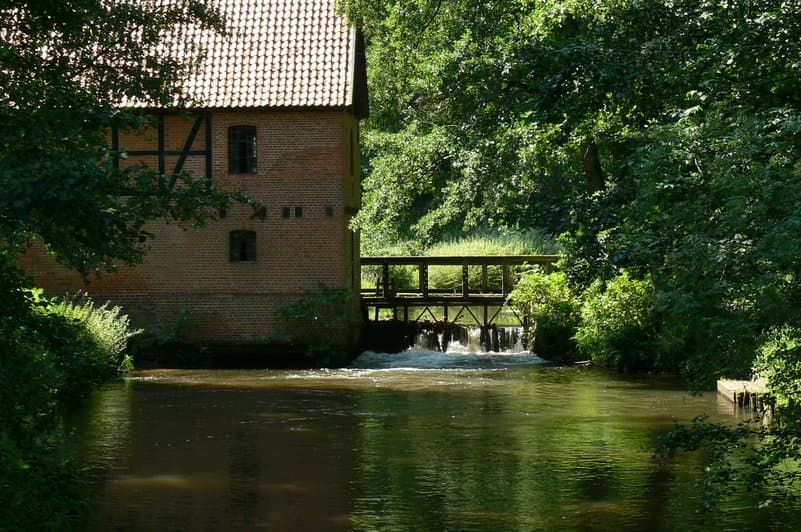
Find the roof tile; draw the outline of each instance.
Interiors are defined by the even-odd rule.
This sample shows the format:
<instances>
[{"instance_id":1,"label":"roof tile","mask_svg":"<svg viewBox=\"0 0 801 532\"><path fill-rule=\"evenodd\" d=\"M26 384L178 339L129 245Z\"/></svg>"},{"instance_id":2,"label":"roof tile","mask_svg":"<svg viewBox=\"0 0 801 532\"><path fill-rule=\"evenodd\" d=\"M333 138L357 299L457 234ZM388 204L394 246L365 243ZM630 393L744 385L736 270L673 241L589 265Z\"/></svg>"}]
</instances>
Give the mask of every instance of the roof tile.
<instances>
[{"instance_id":1,"label":"roof tile","mask_svg":"<svg viewBox=\"0 0 801 532\"><path fill-rule=\"evenodd\" d=\"M226 17L229 34L222 36L195 27L185 28L168 43L171 53L179 56L192 48L187 43L204 43L206 53L199 68L183 84L182 93L198 106L212 108L283 107L347 107L354 102L347 101L352 92L354 73L349 71L353 62L350 58L355 31L334 9L335 0L207 0ZM144 103L134 106L147 107Z\"/></svg>"}]
</instances>

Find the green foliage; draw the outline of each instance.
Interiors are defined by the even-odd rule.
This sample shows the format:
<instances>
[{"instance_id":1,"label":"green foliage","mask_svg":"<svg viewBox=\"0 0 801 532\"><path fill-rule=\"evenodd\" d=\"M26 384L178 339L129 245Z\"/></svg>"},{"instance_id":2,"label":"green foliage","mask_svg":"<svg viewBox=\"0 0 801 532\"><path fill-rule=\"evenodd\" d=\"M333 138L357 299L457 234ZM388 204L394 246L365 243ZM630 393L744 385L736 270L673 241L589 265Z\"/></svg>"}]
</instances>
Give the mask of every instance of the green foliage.
<instances>
[{"instance_id":1,"label":"green foliage","mask_svg":"<svg viewBox=\"0 0 801 532\"><path fill-rule=\"evenodd\" d=\"M569 288L566 275L561 272L546 274L539 272L525 273L509 296L509 303L513 308L533 321L534 331L529 345L540 357L560 362L574 362L578 354L574 336L580 323L581 313L581 302L578 296Z\"/></svg>"},{"instance_id":2,"label":"green foliage","mask_svg":"<svg viewBox=\"0 0 801 532\"><path fill-rule=\"evenodd\" d=\"M538 8L535 2L524 2L511 8L508 2L479 2L472 0L449 2L382 2L371 0L351 0L344 3L346 11L368 37L368 75L371 88L371 117L364 126L365 165L365 207L356 218L369 242L391 242L408 239L427 245L454 231L470 230L481 227L522 227L558 225L560 211L557 201L570 191L570 180L554 169L548 153L552 152L539 134L559 136L552 124L533 124L528 115L531 96L518 88L531 82L530 68L515 55L530 30Z\"/></svg>"},{"instance_id":3,"label":"green foliage","mask_svg":"<svg viewBox=\"0 0 801 532\"><path fill-rule=\"evenodd\" d=\"M151 237L144 222L160 218L181 220L196 224L228 202L229 196L186 174L176 176L178 187L167 187L170 177L140 166L116 168L112 161L126 154L113 152L108 133L112 127L137 128L149 120L136 112L119 109L128 101L188 104L176 91L203 51L190 49L185 59L166 55L160 45L165 33L192 24L221 29L222 21L203 2L191 0L180 5L147 5L134 2L103 3L70 1L51 4L28 2L0 3L0 168L0 204L3 214L0 224L0 239L3 249L20 249L33 239L41 239L59 260L85 274L99 268L113 269L116 261L133 262L142 259L143 243Z\"/></svg>"},{"instance_id":4,"label":"green foliage","mask_svg":"<svg viewBox=\"0 0 801 532\"><path fill-rule=\"evenodd\" d=\"M132 360L125 354L130 339L142 331L131 329L128 316L121 313L121 308L117 306L109 307L109 302L99 307L88 297L79 297L75 300L41 299L41 295L34 299L36 311L42 314L47 328L44 334L48 341L55 339L73 338L71 341L51 346L56 365L63 377L63 383L59 386L60 394L65 395L82 394L107 381L118 376L120 372L132 368Z\"/></svg>"},{"instance_id":5,"label":"green foliage","mask_svg":"<svg viewBox=\"0 0 801 532\"><path fill-rule=\"evenodd\" d=\"M133 332L118 309L84 304L34 301L23 273L15 265L15 255L34 240L41 240L60 262L86 275L98 269L114 270L117 263L141 261L149 237L145 221L163 219L198 224L233 198L202 181L185 174L167 177L152 169L135 166L117 168L113 161L126 155L111 148L110 128L139 128L149 119L129 109L135 103L179 106L190 104L178 91L181 82L202 56L201 44L188 43L185 57L169 56L161 44L165 35L191 24L223 31L219 15L202 0L174 3L106 2L70 0L50 3L23 1L0 1L0 275L0 453L0 527L12 529L63 529L79 507L73 488L73 469L57 454L56 404L67 397L81 396L131 363L121 357L124 344ZM177 186L167 186L174 176Z\"/></svg>"},{"instance_id":6,"label":"green foliage","mask_svg":"<svg viewBox=\"0 0 801 532\"><path fill-rule=\"evenodd\" d=\"M584 302L581 311L581 324L576 332L576 340L582 354L590 357L600 364L625 371L640 371L652 369L663 369L653 367L652 353L655 334L655 304L653 286L649 280L634 279L626 271L607 282L595 281L583 296Z\"/></svg>"},{"instance_id":7,"label":"green foliage","mask_svg":"<svg viewBox=\"0 0 801 532\"><path fill-rule=\"evenodd\" d=\"M490 230L484 229L466 233L460 233L455 237L450 237L429 246L425 249L424 256L449 256L518 255L555 254L559 252L559 247L552 237L537 229L519 230Z\"/></svg>"},{"instance_id":8,"label":"green foliage","mask_svg":"<svg viewBox=\"0 0 801 532\"><path fill-rule=\"evenodd\" d=\"M766 481L784 487L798 498L801 491L801 330L797 327L788 326L769 332L759 350L754 369L756 373L767 380L768 393L776 402L775 419L765 430L761 438L761 445L752 461L755 477L768 471Z\"/></svg>"},{"instance_id":9,"label":"green foliage","mask_svg":"<svg viewBox=\"0 0 801 532\"><path fill-rule=\"evenodd\" d=\"M61 451L58 430L59 402L84 396L93 389L119 374L129 362L124 355L125 341L136 332L130 329L127 318L118 308L98 307L88 300L68 302L44 299L17 283L3 287L26 305L0 317L0 404L5 405L0 411L0 497L4 501L0 508L0 529L69 529L83 507L77 483L77 469Z\"/></svg>"},{"instance_id":10,"label":"green foliage","mask_svg":"<svg viewBox=\"0 0 801 532\"><path fill-rule=\"evenodd\" d=\"M754 372L759 376L766 379L772 395L775 399L783 415L790 415L801 419L801 328L787 326L770 332L761 345L754 366Z\"/></svg>"},{"instance_id":11,"label":"green foliage","mask_svg":"<svg viewBox=\"0 0 801 532\"><path fill-rule=\"evenodd\" d=\"M67 458L56 442L40 436L24 446L10 438L0 430L0 497L4 501L0 508L0 530L48 530L57 531L70 530L77 527L81 513L87 509L81 490L82 486L76 480L80 474L76 465Z\"/></svg>"},{"instance_id":12,"label":"green foliage","mask_svg":"<svg viewBox=\"0 0 801 532\"><path fill-rule=\"evenodd\" d=\"M690 426L679 426L659 439L656 452L663 457L670 457L678 451L694 451L705 448L710 454L710 462L704 471L705 505L711 508L729 489L763 487L770 498L760 502L764 505L781 504L785 498L797 502L801 494L801 329L794 326L786 326L769 331L762 337L753 371L766 380L767 393L775 402L774 417L763 424L757 418L750 423L742 423L734 428L724 425L711 423L700 417Z\"/></svg>"},{"instance_id":13,"label":"green foliage","mask_svg":"<svg viewBox=\"0 0 801 532\"><path fill-rule=\"evenodd\" d=\"M677 425L674 429L658 438L655 452L661 459L664 465L666 461L680 451L691 452L705 451L709 458L701 481L702 497L702 509L707 511L712 509L726 493L744 485L745 479L743 472L736 464L741 464L748 451L747 443L756 434L753 425L743 422L736 427L708 422L706 416L697 416L690 426ZM748 487L754 487L757 483L756 478L752 478L753 482Z\"/></svg>"},{"instance_id":14,"label":"green foliage","mask_svg":"<svg viewBox=\"0 0 801 532\"><path fill-rule=\"evenodd\" d=\"M526 231L495 231L486 230L473 232L466 235L436 243L427 248L424 255L429 256L478 256L544 254L551 254L558 251L558 247L554 240L538 230L533 229ZM431 288L457 291L461 290L462 275L461 267L440 266L429 268L429 282ZM495 266L490 266L487 273L487 289L500 291L502 284L502 268ZM469 285L475 289L482 286L482 267L469 267L468 276Z\"/></svg>"}]
</instances>

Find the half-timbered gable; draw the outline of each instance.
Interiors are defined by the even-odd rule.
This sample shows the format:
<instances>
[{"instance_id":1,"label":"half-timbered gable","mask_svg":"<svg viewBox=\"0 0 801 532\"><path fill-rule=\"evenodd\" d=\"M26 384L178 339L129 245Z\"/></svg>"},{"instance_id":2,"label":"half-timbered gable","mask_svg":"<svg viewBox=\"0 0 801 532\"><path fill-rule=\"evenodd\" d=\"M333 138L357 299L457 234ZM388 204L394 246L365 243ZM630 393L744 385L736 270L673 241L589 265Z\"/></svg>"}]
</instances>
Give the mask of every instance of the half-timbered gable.
<instances>
[{"instance_id":1,"label":"half-timbered gable","mask_svg":"<svg viewBox=\"0 0 801 532\"><path fill-rule=\"evenodd\" d=\"M160 171L171 186L181 171L211 180L218 188L245 192L260 205L236 204L200 229L153 222L150 229L155 235L143 264L93 278L86 287L80 277L55 264L36 247L23 259L37 283L54 294L86 289L97 301L108 299L123 306L137 324L169 323L186 312L193 326L187 331L194 342L211 345L269 345L279 337L280 309L303 294L326 285L358 292L359 236L349 230L349 220L360 206L359 161L359 120L368 114L363 44L358 33L334 11L335 0L211 0L227 18L228 31L224 36L191 29L165 43L170 52L180 54L185 42L204 42L208 49L198 68L181 89L190 106L179 109L155 107L145 102L124 102L153 117L148 126L134 131L113 130L109 133L112 146L123 153L115 165L145 164ZM343 339L352 340L352 331L342 330Z\"/></svg>"}]
</instances>

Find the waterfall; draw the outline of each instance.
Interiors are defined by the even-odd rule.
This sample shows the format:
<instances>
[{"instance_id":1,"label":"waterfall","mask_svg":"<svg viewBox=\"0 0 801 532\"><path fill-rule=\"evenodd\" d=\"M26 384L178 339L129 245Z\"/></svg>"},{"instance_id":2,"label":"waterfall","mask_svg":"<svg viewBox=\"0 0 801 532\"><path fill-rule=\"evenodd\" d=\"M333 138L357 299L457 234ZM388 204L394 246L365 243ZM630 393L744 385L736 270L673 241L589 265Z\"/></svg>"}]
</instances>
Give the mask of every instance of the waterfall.
<instances>
[{"instance_id":1,"label":"waterfall","mask_svg":"<svg viewBox=\"0 0 801 532\"><path fill-rule=\"evenodd\" d=\"M414 341L408 350L417 351L425 350L452 353L473 353L477 354L496 353L516 354L526 352L523 343L523 328L510 326L467 326L459 324L428 324L422 323L414 337Z\"/></svg>"}]
</instances>

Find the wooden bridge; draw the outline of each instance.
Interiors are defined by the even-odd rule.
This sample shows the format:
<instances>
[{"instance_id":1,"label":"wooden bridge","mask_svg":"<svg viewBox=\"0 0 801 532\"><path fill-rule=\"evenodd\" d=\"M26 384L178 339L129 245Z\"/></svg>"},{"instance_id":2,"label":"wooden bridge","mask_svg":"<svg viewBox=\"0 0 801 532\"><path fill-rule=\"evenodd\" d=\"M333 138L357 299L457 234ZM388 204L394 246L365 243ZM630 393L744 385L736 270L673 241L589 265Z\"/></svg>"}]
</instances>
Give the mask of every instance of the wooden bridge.
<instances>
[{"instance_id":1,"label":"wooden bridge","mask_svg":"<svg viewBox=\"0 0 801 532\"><path fill-rule=\"evenodd\" d=\"M406 322L428 320L439 322L468 321L480 326L492 325L501 314L508 296L522 272L535 268L550 274L559 255L514 255L508 256L401 256L361 257L362 279L370 279L372 286L361 288L361 303L366 319L378 320L389 312L392 318ZM432 274L447 279L451 282L437 283L439 288L431 288L429 280ZM525 326L524 319L512 312L518 323ZM441 288L444 283L449 288Z\"/></svg>"}]
</instances>

